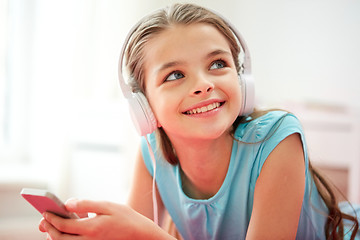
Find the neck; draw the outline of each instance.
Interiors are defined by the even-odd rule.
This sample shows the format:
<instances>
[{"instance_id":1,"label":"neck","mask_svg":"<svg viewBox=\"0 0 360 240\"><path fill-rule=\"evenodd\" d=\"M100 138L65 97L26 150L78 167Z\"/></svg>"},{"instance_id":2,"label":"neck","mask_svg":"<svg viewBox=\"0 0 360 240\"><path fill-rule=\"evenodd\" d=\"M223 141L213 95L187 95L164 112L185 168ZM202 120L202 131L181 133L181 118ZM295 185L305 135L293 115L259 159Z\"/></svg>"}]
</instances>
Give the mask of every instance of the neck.
<instances>
[{"instance_id":1,"label":"neck","mask_svg":"<svg viewBox=\"0 0 360 240\"><path fill-rule=\"evenodd\" d=\"M225 135L215 140L205 140L174 142L173 143L178 156L181 168L182 178L182 183L184 191L189 197L200 199L206 199L216 194L220 188L226 176L230 161L233 138L228 134L223 134Z\"/></svg>"}]
</instances>

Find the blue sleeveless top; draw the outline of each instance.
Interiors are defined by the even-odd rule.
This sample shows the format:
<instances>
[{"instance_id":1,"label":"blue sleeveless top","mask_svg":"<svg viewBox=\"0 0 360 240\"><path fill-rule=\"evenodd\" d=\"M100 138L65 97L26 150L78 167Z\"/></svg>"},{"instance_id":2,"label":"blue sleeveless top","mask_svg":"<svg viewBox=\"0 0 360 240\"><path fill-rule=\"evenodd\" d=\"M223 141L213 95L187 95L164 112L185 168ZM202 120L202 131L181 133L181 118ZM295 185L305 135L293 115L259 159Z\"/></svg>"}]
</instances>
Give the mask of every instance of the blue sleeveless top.
<instances>
[{"instance_id":1,"label":"blue sleeveless top","mask_svg":"<svg viewBox=\"0 0 360 240\"><path fill-rule=\"evenodd\" d=\"M305 190L297 234L297 239L325 239L324 227L328 211L320 197L309 173L307 149L302 128L298 120L294 115L280 111L273 111L248 123L240 124L235 132L235 138L239 141L233 140L231 158L227 174L221 187L217 193L209 199L201 200L189 198L182 189L179 165L170 165L163 157L159 149L158 151L154 132L147 136L155 155L157 167L156 178L157 187L163 202L178 230L182 237L187 240L231 239L245 239L252 211L255 185L263 165L268 156L277 145L288 136L294 133L300 133L305 155L306 177ZM153 176L153 163L145 139L142 139L141 144L143 157L148 170Z\"/></svg>"}]
</instances>

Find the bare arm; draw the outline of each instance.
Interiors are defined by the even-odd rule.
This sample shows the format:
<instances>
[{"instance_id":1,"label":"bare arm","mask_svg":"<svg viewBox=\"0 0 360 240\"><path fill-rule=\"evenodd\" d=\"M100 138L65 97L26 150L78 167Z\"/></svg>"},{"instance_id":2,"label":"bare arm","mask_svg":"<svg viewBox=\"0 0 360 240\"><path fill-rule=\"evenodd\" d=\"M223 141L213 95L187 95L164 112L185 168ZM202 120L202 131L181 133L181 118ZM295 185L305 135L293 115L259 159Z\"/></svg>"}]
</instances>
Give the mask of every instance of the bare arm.
<instances>
[{"instance_id":1,"label":"bare arm","mask_svg":"<svg viewBox=\"0 0 360 240\"><path fill-rule=\"evenodd\" d=\"M265 162L255 187L253 209L247 234L247 239L295 239L300 216L305 184L305 170L304 155L301 140L299 134L292 134L286 138L274 149Z\"/></svg>"}]
</instances>

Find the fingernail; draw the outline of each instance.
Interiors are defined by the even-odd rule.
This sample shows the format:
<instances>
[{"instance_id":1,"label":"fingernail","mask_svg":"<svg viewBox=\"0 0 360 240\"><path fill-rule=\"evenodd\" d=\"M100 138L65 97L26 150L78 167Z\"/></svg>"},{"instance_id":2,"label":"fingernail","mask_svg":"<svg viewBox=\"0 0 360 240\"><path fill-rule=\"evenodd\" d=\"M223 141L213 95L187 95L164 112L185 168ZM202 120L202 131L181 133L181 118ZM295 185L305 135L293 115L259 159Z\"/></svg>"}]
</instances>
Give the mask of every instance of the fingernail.
<instances>
[{"instance_id":1,"label":"fingernail","mask_svg":"<svg viewBox=\"0 0 360 240\"><path fill-rule=\"evenodd\" d=\"M76 205L78 199L74 198L70 198L72 199L67 200L65 204L68 208L69 207L74 208Z\"/></svg>"}]
</instances>

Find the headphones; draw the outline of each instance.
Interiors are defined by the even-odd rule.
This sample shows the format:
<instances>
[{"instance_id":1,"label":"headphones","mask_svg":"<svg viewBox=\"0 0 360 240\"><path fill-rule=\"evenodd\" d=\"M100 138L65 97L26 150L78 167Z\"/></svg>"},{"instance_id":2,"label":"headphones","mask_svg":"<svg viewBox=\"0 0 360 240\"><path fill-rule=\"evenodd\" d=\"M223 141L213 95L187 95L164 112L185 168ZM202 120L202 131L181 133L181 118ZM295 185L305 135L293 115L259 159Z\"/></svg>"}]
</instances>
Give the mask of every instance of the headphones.
<instances>
[{"instance_id":1,"label":"headphones","mask_svg":"<svg viewBox=\"0 0 360 240\"><path fill-rule=\"evenodd\" d=\"M118 70L120 86L124 97L128 100L131 117L134 124L138 132L142 136L144 136L151 133L157 129L157 121L148 101L145 96L141 91L133 92L131 86L125 82L123 75L123 62L126 48L130 39L142 21L141 21L133 27L128 34L123 44L120 56ZM249 50L244 39L238 31L229 22L222 18L236 37L244 53L244 58L239 75L239 80L242 91L242 106L240 110L239 116L245 116L251 114L254 109L255 96L254 81L251 72L251 62Z\"/></svg>"}]
</instances>

